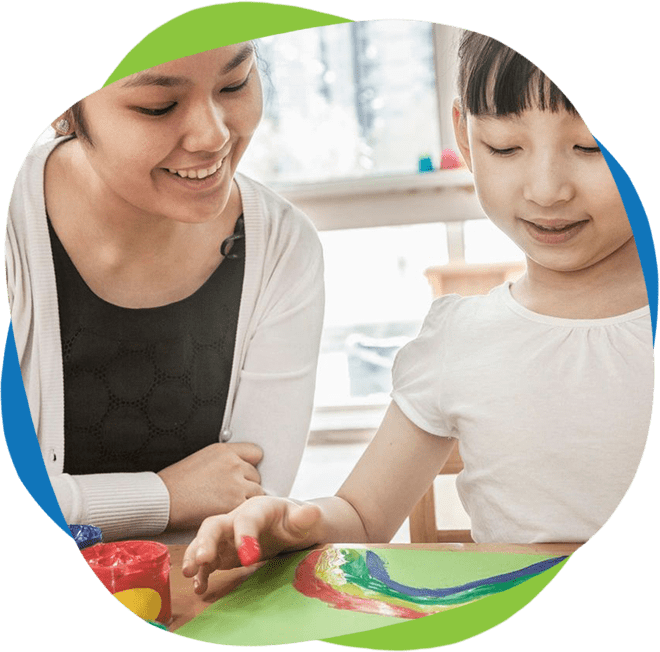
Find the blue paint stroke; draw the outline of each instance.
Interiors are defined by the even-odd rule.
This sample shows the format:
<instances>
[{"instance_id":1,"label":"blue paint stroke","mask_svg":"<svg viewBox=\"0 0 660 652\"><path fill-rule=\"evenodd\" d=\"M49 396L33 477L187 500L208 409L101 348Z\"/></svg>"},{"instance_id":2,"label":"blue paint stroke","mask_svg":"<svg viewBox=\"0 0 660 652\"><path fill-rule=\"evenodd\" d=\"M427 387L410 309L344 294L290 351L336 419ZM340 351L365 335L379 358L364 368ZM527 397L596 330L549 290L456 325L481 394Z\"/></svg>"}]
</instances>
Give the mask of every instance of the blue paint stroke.
<instances>
[{"instance_id":1,"label":"blue paint stroke","mask_svg":"<svg viewBox=\"0 0 660 652\"><path fill-rule=\"evenodd\" d=\"M456 594L480 587L529 578L551 568L565 560L567 556L553 558L539 562L518 570L496 576L482 579L454 587L439 589L416 588L393 581L390 577L381 558L369 549L366 553L366 561L371 577L380 581L389 588L412 597L429 597L438 598Z\"/></svg>"}]
</instances>

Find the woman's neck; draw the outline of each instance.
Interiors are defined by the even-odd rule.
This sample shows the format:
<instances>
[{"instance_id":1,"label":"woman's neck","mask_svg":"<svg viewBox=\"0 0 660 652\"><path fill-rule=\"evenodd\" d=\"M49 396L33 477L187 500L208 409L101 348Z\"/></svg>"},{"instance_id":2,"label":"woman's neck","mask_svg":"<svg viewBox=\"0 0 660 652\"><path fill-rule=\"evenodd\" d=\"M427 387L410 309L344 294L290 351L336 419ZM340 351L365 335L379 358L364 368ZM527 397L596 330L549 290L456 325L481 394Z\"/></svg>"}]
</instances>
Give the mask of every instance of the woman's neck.
<instances>
[{"instance_id":1,"label":"woman's neck","mask_svg":"<svg viewBox=\"0 0 660 652\"><path fill-rule=\"evenodd\" d=\"M229 208L215 220L203 223L187 223L139 212L111 192L83 160L74 140L56 147L46 164L45 189L47 210L56 233L84 281L97 295L113 304L131 308L152 307L173 302L189 296L204 282L221 262L220 245L233 231L236 219L241 211L240 194L235 186Z\"/></svg>"},{"instance_id":2,"label":"woman's neck","mask_svg":"<svg viewBox=\"0 0 660 652\"><path fill-rule=\"evenodd\" d=\"M642 269L634 239L632 236L622 247L592 266L577 271L565 272L544 268L528 258L526 274L512 285L512 295L522 305L536 313L571 319L600 319L628 313L648 304L648 297Z\"/></svg>"}]
</instances>

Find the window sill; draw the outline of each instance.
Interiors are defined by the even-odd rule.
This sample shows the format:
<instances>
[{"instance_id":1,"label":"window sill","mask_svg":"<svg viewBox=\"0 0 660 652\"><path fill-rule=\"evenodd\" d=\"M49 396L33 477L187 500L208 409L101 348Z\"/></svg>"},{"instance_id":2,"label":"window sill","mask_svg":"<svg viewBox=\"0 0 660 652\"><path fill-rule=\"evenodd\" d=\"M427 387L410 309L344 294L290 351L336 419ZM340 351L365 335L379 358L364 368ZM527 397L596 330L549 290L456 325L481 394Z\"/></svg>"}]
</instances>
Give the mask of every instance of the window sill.
<instances>
[{"instance_id":1,"label":"window sill","mask_svg":"<svg viewBox=\"0 0 660 652\"><path fill-rule=\"evenodd\" d=\"M440 170L415 174L385 175L317 182L294 184L288 183L270 184L271 187L281 194L303 200L327 198L350 197L358 194L362 196L372 194L396 194L444 188L464 188L468 190L473 190L472 174L467 168Z\"/></svg>"},{"instance_id":2,"label":"window sill","mask_svg":"<svg viewBox=\"0 0 660 652\"><path fill-rule=\"evenodd\" d=\"M377 396L372 400L366 399L345 405L317 406L314 411L310 429L310 441L365 441L371 438L381 423L389 404L389 396Z\"/></svg>"},{"instance_id":3,"label":"window sill","mask_svg":"<svg viewBox=\"0 0 660 652\"><path fill-rule=\"evenodd\" d=\"M372 177L305 184L272 184L273 189L302 210L307 213L319 230L326 230L439 222L449 222L483 218L484 214L477 200L470 171L466 169L455 169L415 174Z\"/></svg>"}]
</instances>

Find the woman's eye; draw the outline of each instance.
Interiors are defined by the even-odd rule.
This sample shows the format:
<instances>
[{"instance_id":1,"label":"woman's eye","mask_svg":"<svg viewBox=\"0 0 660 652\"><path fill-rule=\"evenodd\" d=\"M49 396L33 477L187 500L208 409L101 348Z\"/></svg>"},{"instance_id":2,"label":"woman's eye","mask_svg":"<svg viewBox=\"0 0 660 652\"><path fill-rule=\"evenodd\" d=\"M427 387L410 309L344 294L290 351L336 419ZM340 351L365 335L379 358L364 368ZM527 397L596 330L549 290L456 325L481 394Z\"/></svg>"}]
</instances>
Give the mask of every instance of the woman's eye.
<instances>
[{"instance_id":1,"label":"woman's eye","mask_svg":"<svg viewBox=\"0 0 660 652\"><path fill-rule=\"evenodd\" d=\"M230 93L237 92L241 90L246 87L251 77L251 74L247 74L249 75L240 83L236 85L224 87L221 91L223 93Z\"/></svg>"},{"instance_id":2,"label":"woman's eye","mask_svg":"<svg viewBox=\"0 0 660 652\"><path fill-rule=\"evenodd\" d=\"M177 105L174 103L162 108L155 108L155 109L143 107L136 107L137 111L143 114L151 116L161 116L166 114L173 109Z\"/></svg>"},{"instance_id":3,"label":"woman's eye","mask_svg":"<svg viewBox=\"0 0 660 652\"><path fill-rule=\"evenodd\" d=\"M504 148L496 148L488 145L489 150L492 155L502 156L504 157L509 156L515 153L518 149L518 147Z\"/></svg>"},{"instance_id":4,"label":"woman's eye","mask_svg":"<svg viewBox=\"0 0 660 652\"><path fill-rule=\"evenodd\" d=\"M601 149L597 146L593 147L589 147L577 145L576 144L573 148L581 152L591 154L596 154L601 152Z\"/></svg>"}]
</instances>

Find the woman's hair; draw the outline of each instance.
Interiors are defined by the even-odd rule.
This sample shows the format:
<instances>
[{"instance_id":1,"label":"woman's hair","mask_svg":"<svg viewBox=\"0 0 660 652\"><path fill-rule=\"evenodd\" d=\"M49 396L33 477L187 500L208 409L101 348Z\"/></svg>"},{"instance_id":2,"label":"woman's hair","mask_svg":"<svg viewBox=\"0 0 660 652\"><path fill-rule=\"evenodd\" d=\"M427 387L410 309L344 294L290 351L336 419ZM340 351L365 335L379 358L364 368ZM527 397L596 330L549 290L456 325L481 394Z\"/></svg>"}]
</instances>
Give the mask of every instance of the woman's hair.
<instances>
[{"instance_id":1,"label":"woman's hair","mask_svg":"<svg viewBox=\"0 0 660 652\"><path fill-rule=\"evenodd\" d=\"M93 145L89 132L84 115L82 101L78 101L70 109L73 120L73 123L75 136L91 145Z\"/></svg>"},{"instance_id":2,"label":"woman's hair","mask_svg":"<svg viewBox=\"0 0 660 652\"><path fill-rule=\"evenodd\" d=\"M501 116L514 114L518 115L527 109L534 107L555 112L564 109L572 113L578 113L573 105L552 81L538 68L520 54L492 38L475 32L465 31L461 39L458 52L458 89L461 106L461 110L477 116L487 114Z\"/></svg>"},{"instance_id":3,"label":"woman's hair","mask_svg":"<svg viewBox=\"0 0 660 652\"><path fill-rule=\"evenodd\" d=\"M83 110L82 101L78 101L67 110L62 116L71 124L71 131L68 133L62 133L55 129L55 138L60 138L65 136L78 137L91 145L93 144L88 129ZM55 127L55 122L52 126Z\"/></svg>"}]
</instances>

